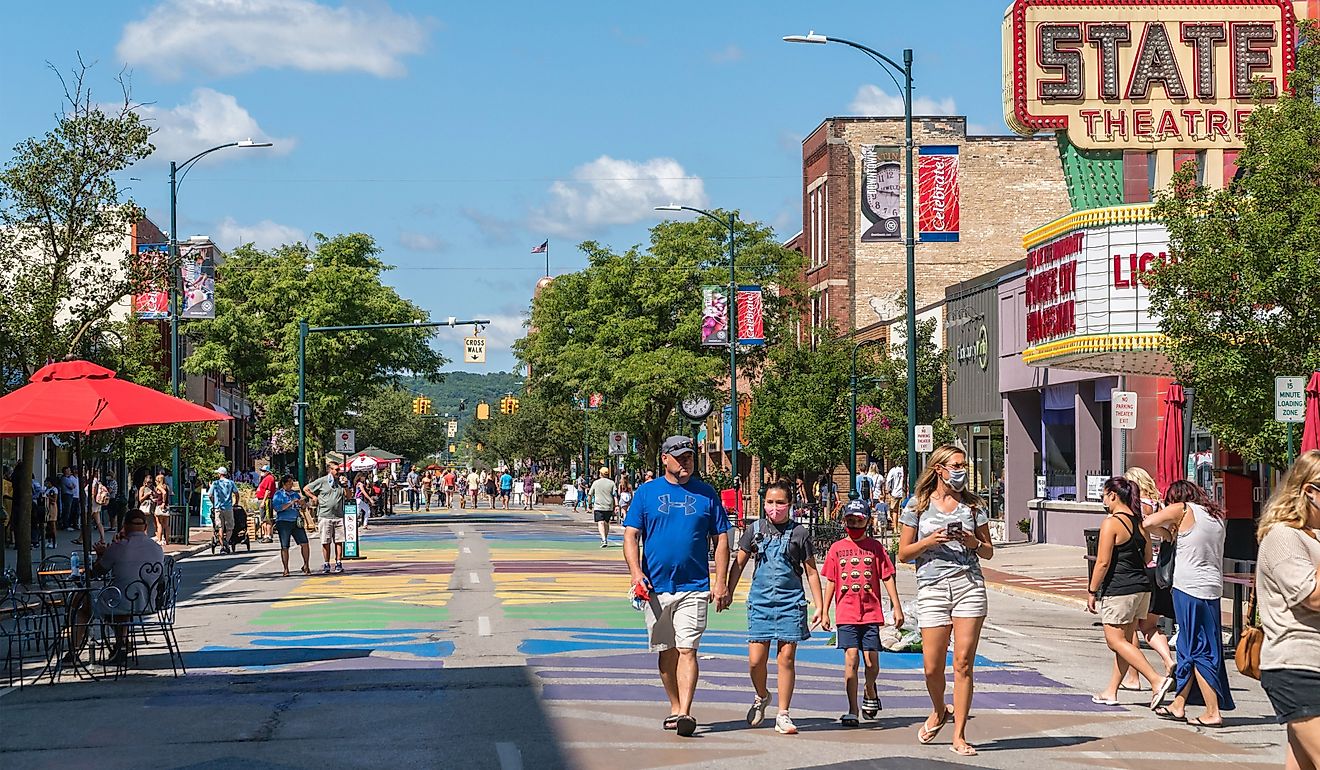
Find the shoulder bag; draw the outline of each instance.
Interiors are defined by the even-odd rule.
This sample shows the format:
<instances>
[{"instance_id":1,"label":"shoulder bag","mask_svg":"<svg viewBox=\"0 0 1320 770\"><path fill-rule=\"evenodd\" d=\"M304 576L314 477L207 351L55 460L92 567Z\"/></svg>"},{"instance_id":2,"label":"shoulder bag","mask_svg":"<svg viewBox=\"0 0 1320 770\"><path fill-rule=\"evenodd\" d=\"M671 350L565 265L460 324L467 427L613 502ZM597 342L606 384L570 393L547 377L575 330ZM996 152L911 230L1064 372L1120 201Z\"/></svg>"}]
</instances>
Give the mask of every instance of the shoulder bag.
<instances>
[{"instance_id":1,"label":"shoulder bag","mask_svg":"<svg viewBox=\"0 0 1320 770\"><path fill-rule=\"evenodd\" d=\"M1261 651L1264 640L1264 632L1257 622L1257 595L1254 586L1250 596L1245 625L1235 651L1235 662L1237 670L1242 674L1251 678L1259 680L1261 675Z\"/></svg>"}]
</instances>

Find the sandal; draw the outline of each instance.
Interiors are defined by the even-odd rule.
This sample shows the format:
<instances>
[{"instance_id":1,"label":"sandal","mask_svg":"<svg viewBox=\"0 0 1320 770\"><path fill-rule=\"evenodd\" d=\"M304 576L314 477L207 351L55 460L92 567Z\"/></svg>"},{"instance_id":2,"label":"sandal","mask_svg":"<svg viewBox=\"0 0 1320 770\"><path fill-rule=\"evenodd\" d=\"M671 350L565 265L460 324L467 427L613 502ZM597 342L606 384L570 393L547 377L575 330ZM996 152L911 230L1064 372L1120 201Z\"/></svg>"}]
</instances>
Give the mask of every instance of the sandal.
<instances>
[{"instance_id":1,"label":"sandal","mask_svg":"<svg viewBox=\"0 0 1320 770\"><path fill-rule=\"evenodd\" d=\"M950 751L960 756L969 757L978 755L977 749L969 744L964 744L960 747L955 745L950 745Z\"/></svg>"},{"instance_id":2,"label":"sandal","mask_svg":"<svg viewBox=\"0 0 1320 770\"><path fill-rule=\"evenodd\" d=\"M306 575L310 575L312 573L307 565L304 565L301 569L302 574Z\"/></svg>"},{"instance_id":3,"label":"sandal","mask_svg":"<svg viewBox=\"0 0 1320 770\"><path fill-rule=\"evenodd\" d=\"M1174 714L1171 710L1163 706L1155 708L1153 713L1159 718L1165 720L1185 723L1188 721L1185 715L1180 715Z\"/></svg>"},{"instance_id":4,"label":"sandal","mask_svg":"<svg viewBox=\"0 0 1320 770\"><path fill-rule=\"evenodd\" d=\"M282 572L282 577L289 577L290 573L287 569Z\"/></svg>"},{"instance_id":5,"label":"sandal","mask_svg":"<svg viewBox=\"0 0 1320 770\"><path fill-rule=\"evenodd\" d=\"M862 699L861 710L862 716L871 720L875 719L882 708L881 700L878 696L874 697L864 697Z\"/></svg>"},{"instance_id":6,"label":"sandal","mask_svg":"<svg viewBox=\"0 0 1320 770\"><path fill-rule=\"evenodd\" d=\"M852 713L848 713L840 716L840 722L843 727L857 727L859 724L859 720L857 715Z\"/></svg>"},{"instance_id":7,"label":"sandal","mask_svg":"<svg viewBox=\"0 0 1320 770\"><path fill-rule=\"evenodd\" d=\"M678 720L681 715L675 714L671 714L663 720L663 729L668 730L676 730Z\"/></svg>"},{"instance_id":8,"label":"sandal","mask_svg":"<svg viewBox=\"0 0 1320 770\"><path fill-rule=\"evenodd\" d=\"M1156 688L1149 705L1152 711L1159 707L1177 684L1173 676L1167 676L1163 679L1159 688Z\"/></svg>"},{"instance_id":9,"label":"sandal","mask_svg":"<svg viewBox=\"0 0 1320 770\"><path fill-rule=\"evenodd\" d=\"M684 737L688 737L694 734L698 723L696 719L690 715L681 715L677 717L676 727L676 731L679 736Z\"/></svg>"},{"instance_id":10,"label":"sandal","mask_svg":"<svg viewBox=\"0 0 1320 770\"><path fill-rule=\"evenodd\" d=\"M1098 705L1113 706L1117 706L1121 703L1116 699L1106 699L1097 695L1091 697L1091 702Z\"/></svg>"},{"instance_id":11,"label":"sandal","mask_svg":"<svg viewBox=\"0 0 1320 770\"><path fill-rule=\"evenodd\" d=\"M1224 722L1211 723L1202 721L1200 717L1185 720L1186 724L1198 727L1203 727L1211 729L1218 729L1224 727Z\"/></svg>"},{"instance_id":12,"label":"sandal","mask_svg":"<svg viewBox=\"0 0 1320 770\"><path fill-rule=\"evenodd\" d=\"M918 735L919 744L928 744L932 742L948 721L952 716L952 711L951 707L946 705L943 715L937 724L932 728L927 725L928 717L919 728Z\"/></svg>"}]
</instances>

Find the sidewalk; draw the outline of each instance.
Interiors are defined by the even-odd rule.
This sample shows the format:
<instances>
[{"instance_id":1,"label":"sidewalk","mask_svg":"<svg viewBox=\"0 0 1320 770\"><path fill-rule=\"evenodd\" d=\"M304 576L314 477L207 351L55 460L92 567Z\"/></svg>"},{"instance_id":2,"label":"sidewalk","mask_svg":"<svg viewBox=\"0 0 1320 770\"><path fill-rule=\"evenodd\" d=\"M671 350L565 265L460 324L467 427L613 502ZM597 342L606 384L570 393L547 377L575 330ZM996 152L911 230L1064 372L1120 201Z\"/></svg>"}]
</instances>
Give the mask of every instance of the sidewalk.
<instances>
[{"instance_id":1,"label":"sidewalk","mask_svg":"<svg viewBox=\"0 0 1320 770\"><path fill-rule=\"evenodd\" d=\"M212 527L191 527L188 545L170 544L163 549L166 554L180 560L209 550L212 533ZM72 542L80 536L78 532L57 531L56 548L46 550L46 555L70 555L76 551L81 553L83 547ZM17 550L10 546L5 552L5 566L12 569L17 564ZM34 567L41 562L41 549L39 545L31 551ZM105 533L107 542L114 537L114 530L109 530ZM93 543L99 538L94 528L92 534Z\"/></svg>"},{"instance_id":2,"label":"sidewalk","mask_svg":"<svg viewBox=\"0 0 1320 770\"><path fill-rule=\"evenodd\" d=\"M1042 598L1059 603L1085 607L1087 598L1087 565L1084 547L1033 543L996 544L993 560L982 562L982 571L988 584L995 588L1027 597Z\"/></svg>"}]
</instances>

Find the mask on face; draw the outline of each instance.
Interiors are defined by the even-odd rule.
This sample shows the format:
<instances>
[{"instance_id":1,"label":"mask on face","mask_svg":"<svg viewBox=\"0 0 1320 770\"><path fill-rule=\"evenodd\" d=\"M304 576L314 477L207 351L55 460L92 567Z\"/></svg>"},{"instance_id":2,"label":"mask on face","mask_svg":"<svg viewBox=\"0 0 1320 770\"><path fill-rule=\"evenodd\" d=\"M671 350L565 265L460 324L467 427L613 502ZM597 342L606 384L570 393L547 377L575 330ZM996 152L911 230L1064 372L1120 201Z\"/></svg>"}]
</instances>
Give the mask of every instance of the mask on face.
<instances>
[{"instance_id":1,"label":"mask on face","mask_svg":"<svg viewBox=\"0 0 1320 770\"><path fill-rule=\"evenodd\" d=\"M770 521L777 524L781 524L785 522L790 518L791 510L790 506L787 504L766 503L765 510Z\"/></svg>"},{"instance_id":2,"label":"mask on face","mask_svg":"<svg viewBox=\"0 0 1320 770\"><path fill-rule=\"evenodd\" d=\"M848 536L853 540L859 540L865 537L866 531L865 527L845 527Z\"/></svg>"},{"instance_id":3,"label":"mask on face","mask_svg":"<svg viewBox=\"0 0 1320 770\"><path fill-rule=\"evenodd\" d=\"M955 491L962 491L966 486L968 473L966 469L951 470L947 482L948 486Z\"/></svg>"}]
</instances>

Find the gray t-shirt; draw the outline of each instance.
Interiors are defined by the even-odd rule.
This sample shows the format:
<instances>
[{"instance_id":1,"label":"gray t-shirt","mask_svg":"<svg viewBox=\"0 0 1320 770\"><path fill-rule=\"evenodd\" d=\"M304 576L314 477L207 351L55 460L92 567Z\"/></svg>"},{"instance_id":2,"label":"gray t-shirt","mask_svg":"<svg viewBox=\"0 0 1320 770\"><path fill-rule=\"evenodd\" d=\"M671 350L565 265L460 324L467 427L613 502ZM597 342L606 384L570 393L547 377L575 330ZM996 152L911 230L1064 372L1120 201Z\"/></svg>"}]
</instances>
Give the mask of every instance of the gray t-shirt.
<instances>
[{"instance_id":1,"label":"gray t-shirt","mask_svg":"<svg viewBox=\"0 0 1320 770\"><path fill-rule=\"evenodd\" d=\"M111 544L98 559L98 567L111 572L113 585L117 587L138 612L148 609L150 586L144 583L132 584L136 581L145 581L153 586L155 580L161 579L164 571L146 575L142 575L142 566L149 564L163 564L164 558L162 547L144 532L128 532L124 539Z\"/></svg>"},{"instance_id":2,"label":"gray t-shirt","mask_svg":"<svg viewBox=\"0 0 1320 770\"><path fill-rule=\"evenodd\" d=\"M983 580L978 556L966 548L962 543L950 541L928 549L918 556L915 561L918 586L925 586L965 572L978 580ZM988 517L981 508L973 509L962 503L949 513L942 512L932 504L919 515L915 509L914 497L903 510L899 518L900 524L917 528L917 539L923 539L954 521L961 522L965 531L972 533L980 526L988 523Z\"/></svg>"},{"instance_id":3,"label":"gray t-shirt","mask_svg":"<svg viewBox=\"0 0 1320 770\"><path fill-rule=\"evenodd\" d=\"M344 514L345 491L333 476L327 475L317 479L307 485L307 492L317 496L316 514L318 518L342 518Z\"/></svg>"},{"instance_id":4,"label":"gray t-shirt","mask_svg":"<svg viewBox=\"0 0 1320 770\"><path fill-rule=\"evenodd\" d=\"M748 526L737 543L737 548L754 557L758 553L760 541L767 537L780 537L792 522L791 518L781 526L767 519L762 519ZM794 563L795 569L799 568L802 562L813 557L813 547L809 527L795 523L788 535L789 557Z\"/></svg>"},{"instance_id":5,"label":"gray t-shirt","mask_svg":"<svg viewBox=\"0 0 1320 770\"><path fill-rule=\"evenodd\" d=\"M614 507L614 501L616 493L616 483L609 478L599 478L591 484L590 495L591 507L593 511L612 511Z\"/></svg>"}]
</instances>

